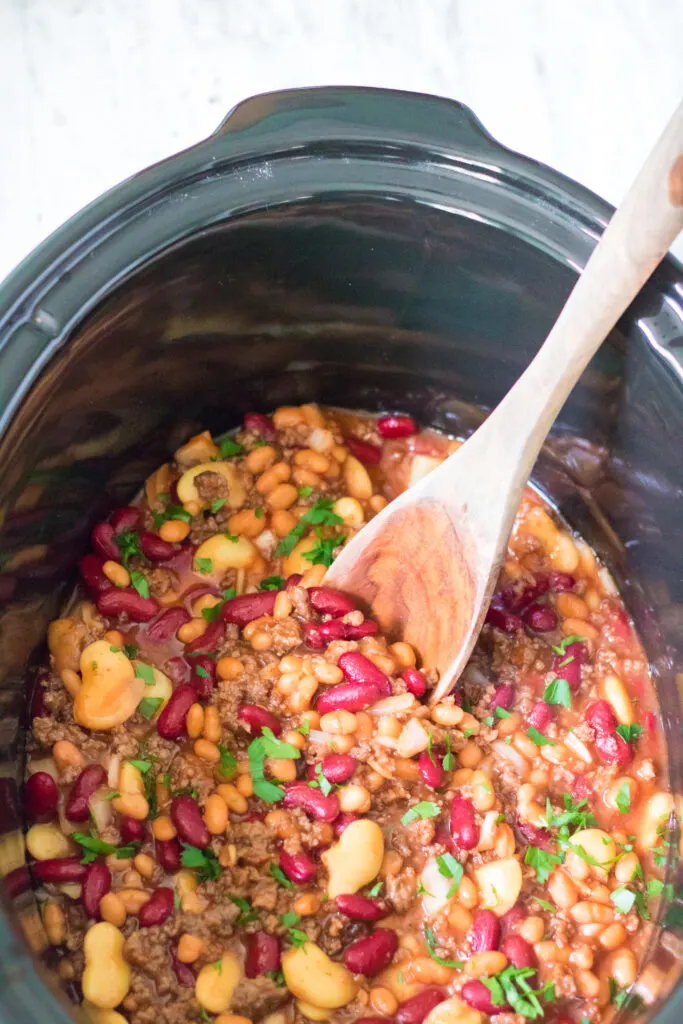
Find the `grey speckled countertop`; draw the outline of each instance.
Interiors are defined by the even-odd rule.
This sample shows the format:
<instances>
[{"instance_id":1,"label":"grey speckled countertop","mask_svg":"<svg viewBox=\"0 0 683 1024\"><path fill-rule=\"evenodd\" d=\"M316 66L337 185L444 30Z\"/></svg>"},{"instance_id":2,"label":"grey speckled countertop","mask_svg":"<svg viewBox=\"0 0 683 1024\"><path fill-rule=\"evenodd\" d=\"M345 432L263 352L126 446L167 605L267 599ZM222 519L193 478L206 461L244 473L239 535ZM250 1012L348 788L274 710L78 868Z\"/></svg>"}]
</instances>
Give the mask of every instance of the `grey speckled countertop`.
<instances>
[{"instance_id":1,"label":"grey speckled countertop","mask_svg":"<svg viewBox=\"0 0 683 1024\"><path fill-rule=\"evenodd\" d=\"M0 279L49 232L91 199L133 172L209 134L235 102L251 94L284 87L326 84L374 85L438 93L467 102L494 136L509 146L551 164L613 202L619 201L639 164L683 92L683 0L517 0L307 0L0 0ZM674 250L683 258L683 241Z\"/></svg>"}]
</instances>

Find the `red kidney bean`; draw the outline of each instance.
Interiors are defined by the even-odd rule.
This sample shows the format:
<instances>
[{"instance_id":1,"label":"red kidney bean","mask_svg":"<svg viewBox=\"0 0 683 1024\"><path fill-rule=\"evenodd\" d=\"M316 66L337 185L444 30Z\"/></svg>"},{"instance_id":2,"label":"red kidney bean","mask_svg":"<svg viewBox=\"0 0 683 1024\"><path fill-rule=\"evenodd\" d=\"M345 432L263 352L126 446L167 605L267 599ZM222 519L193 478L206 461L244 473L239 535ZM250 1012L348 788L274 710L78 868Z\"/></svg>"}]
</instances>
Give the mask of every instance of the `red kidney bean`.
<instances>
[{"instance_id":1,"label":"red kidney bean","mask_svg":"<svg viewBox=\"0 0 683 1024\"><path fill-rule=\"evenodd\" d=\"M186 731L186 720L189 709L197 700L197 692L194 687L188 684L183 684L174 690L168 702L161 712L156 722L158 735L165 739L176 740L184 736Z\"/></svg>"},{"instance_id":2,"label":"red kidney bean","mask_svg":"<svg viewBox=\"0 0 683 1024\"><path fill-rule=\"evenodd\" d=\"M400 1005L395 1015L396 1024L421 1024L434 1007L444 1001L445 997L441 989L430 987L423 990Z\"/></svg>"},{"instance_id":3,"label":"red kidney bean","mask_svg":"<svg viewBox=\"0 0 683 1024\"><path fill-rule=\"evenodd\" d=\"M359 439L354 437L345 437L344 443L352 455L362 463L366 464L377 464L381 461L382 449L376 445Z\"/></svg>"},{"instance_id":4,"label":"red kidney bean","mask_svg":"<svg viewBox=\"0 0 683 1024\"><path fill-rule=\"evenodd\" d=\"M568 660L564 657L555 654L552 664L552 669L557 678L564 679L568 684L572 692L576 693L580 687L581 681L581 666L577 659Z\"/></svg>"},{"instance_id":5,"label":"red kidney bean","mask_svg":"<svg viewBox=\"0 0 683 1024\"><path fill-rule=\"evenodd\" d=\"M105 522L101 522L94 527L91 536L91 542L97 556L106 561L110 559L120 563L121 557L121 553L120 549L113 539L114 535L114 527L109 523Z\"/></svg>"},{"instance_id":6,"label":"red kidney bean","mask_svg":"<svg viewBox=\"0 0 683 1024\"><path fill-rule=\"evenodd\" d=\"M437 789L444 783L444 772L441 759L437 758L433 760L428 751L423 751L418 760L418 769L423 783L433 789Z\"/></svg>"},{"instance_id":7,"label":"red kidney bean","mask_svg":"<svg viewBox=\"0 0 683 1024\"><path fill-rule=\"evenodd\" d=\"M262 735L263 729L267 727L271 729L274 735L279 736L282 731L282 725L276 716L264 708L258 705L244 704L239 707L236 717L248 727L252 735L257 736Z\"/></svg>"},{"instance_id":8,"label":"red kidney bean","mask_svg":"<svg viewBox=\"0 0 683 1024\"><path fill-rule=\"evenodd\" d=\"M247 941L246 955L244 968L246 977L252 979L279 970L281 958L281 947L280 940L275 936L263 931L259 931L250 935Z\"/></svg>"},{"instance_id":9,"label":"red kidney bean","mask_svg":"<svg viewBox=\"0 0 683 1024\"><path fill-rule=\"evenodd\" d=\"M537 968L538 964L537 958L533 948L530 944L519 935L511 934L505 940L502 945L501 950L513 966L518 969L527 968Z\"/></svg>"},{"instance_id":10,"label":"red kidney bean","mask_svg":"<svg viewBox=\"0 0 683 1024\"><path fill-rule=\"evenodd\" d=\"M354 821L359 819L360 815L350 812L342 812L334 823L334 828L335 834L338 838L348 826L350 824Z\"/></svg>"},{"instance_id":11,"label":"red kidney bean","mask_svg":"<svg viewBox=\"0 0 683 1024\"><path fill-rule=\"evenodd\" d=\"M6 873L0 883L7 899L14 899L31 888L31 877L28 869L26 865L22 865Z\"/></svg>"},{"instance_id":12,"label":"red kidney bean","mask_svg":"<svg viewBox=\"0 0 683 1024\"><path fill-rule=\"evenodd\" d=\"M346 623L346 629L345 640L358 640L364 637L377 634L378 630L378 626L375 621L368 619L364 619L363 623L357 624Z\"/></svg>"},{"instance_id":13,"label":"red kidney bean","mask_svg":"<svg viewBox=\"0 0 683 1024\"><path fill-rule=\"evenodd\" d=\"M558 617L554 610L549 606L538 603L534 603L524 611L522 616L525 623L535 632L549 632L555 629L558 623Z\"/></svg>"},{"instance_id":14,"label":"red kidney bean","mask_svg":"<svg viewBox=\"0 0 683 1024\"><path fill-rule=\"evenodd\" d=\"M345 754L328 754L322 759L321 769L324 776L333 784L341 784L348 781L352 776L357 766L357 760L352 756Z\"/></svg>"},{"instance_id":15,"label":"red kidney bean","mask_svg":"<svg viewBox=\"0 0 683 1024\"><path fill-rule=\"evenodd\" d=\"M189 964L180 961L177 957L177 951L175 948L171 950L171 957L173 969L178 983L181 987L190 987L194 988L196 980L194 972Z\"/></svg>"},{"instance_id":16,"label":"red kidney bean","mask_svg":"<svg viewBox=\"0 0 683 1024\"><path fill-rule=\"evenodd\" d=\"M497 687L491 701L490 710L494 712L497 707L501 708L508 711L512 708L514 701L514 689L512 685L508 684L504 684Z\"/></svg>"},{"instance_id":17,"label":"red kidney bean","mask_svg":"<svg viewBox=\"0 0 683 1024\"><path fill-rule=\"evenodd\" d=\"M155 840L155 855L157 860L164 871L168 874L175 874L182 868L182 848L178 839L174 838L170 840Z\"/></svg>"},{"instance_id":18,"label":"red kidney bean","mask_svg":"<svg viewBox=\"0 0 683 1024\"><path fill-rule=\"evenodd\" d=\"M215 686L216 668L216 660L206 655L193 656L190 660L191 670L190 682L197 694L197 697L201 700L208 701Z\"/></svg>"},{"instance_id":19,"label":"red kidney bean","mask_svg":"<svg viewBox=\"0 0 683 1024\"><path fill-rule=\"evenodd\" d=\"M402 438L414 435L417 431L417 425L413 417L405 414L389 414L381 417L377 421L377 429L380 435L384 438Z\"/></svg>"},{"instance_id":20,"label":"red kidney bean","mask_svg":"<svg viewBox=\"0 0 683 1024\"><path fill-rule=\"evenodd\" d=\"M103 561L94 554L87 554L79 560L78 567L85 586L91 595L97 597L112 589L113 585L104 574L103 569Z\"/></svg>"},{"instance_id":21,"label":"red kidney bean","mask_svg":"<svg viewBox=\"0 0 683 1024\"><path fill-rule=\"evenodd\" d=\"M283 872L288 879L294 883L303 885L314 880L317 874L317 869L315 864L304 850L296 854L290 854L283 850L280 854L279 860L279 864Z\"/></svg>"},{"instance_id":22,"label":"red kidney bean","mask_svg":"<svg viewBox=\"0 0 683 1024\"><path fill-rule=\"evenodd\" d=\"M209 624L203 634L186 644L184 649L186 655L191 653L204 654L213 652L223 638L225 633L225 623L220 619L216 619Z\"/></svg>"},{"instance_id":23,"label":"red kidney bean","mask_svg":"<svg viewBox=\"0 0 683 1024\"><path fill-rule=\"evenodd\" d=\"M286 588L294 587L298 586L303 578L302 574L295 573L290 575L286 578L285 585Z\"/></svg>"},{"instance_id":24,"label":"red kidney bean","mask_svg":"<svg viewBox=\"0 0 683 1024\"><path fill-rule=\"evenodd\" d=\"M33 873L39 881L46 883L80 882L84 877L86 870L86 866L81 864L80 857L68 857L36 861L32 866Z\"/></svg>"},{"instance_id":25,"label":"red kidney bean","mask_svg":"<svg viewBox=\"0 0 683 1024\"><path fill-rule=\"evenodd\" d=\"M323 650L331 641L336 640L346 639L347 629L347 624L343 623L340 619L334 619L324 623L304 623L304 641L308 647L314 650Z\"/></svg>"},{"instance_id":26,"label":"red kidney bean","mask_svg":"<svg viewBox=\"0 0 683 1024\"><path fill-rule=\"evenodd\" d=\"M404 670L401 677L405 683L408 691L419 699L425 695L427 689L426 680L422 672L415 669L409 668Z\"/></svg>"},{"instance_id":27,"label":"red kidney bean","mask_svg":"<svg viewBox=\"0 0 683 1024\"><path fill-rule=\"evenodd\" d=\"M118 508L111 513L109 520L113 528L114 534L118 535L122 532L136 529L140 523L141 515L138 508L131 506L126 506Z\"/></svg>"},{"instance_id":28,"label":"red kidney bean","mask_svg":"<svg viewBox=\"0 0 683 1024\"><path fill-rule=\"evenodd\" d=\"M553 711L551 706L544 701L538 701L534 706L527 717L528 724L539 731L543 732L553 720Z\"/></svg>"},{"instance_id":29,"label":"red kidney bean","mask_svg":"<svg viewBox=\"0 0 683 1024\"><path fill-rule=\"evenodd\" d=\"M392 692L391 683L387 676L382 672L365 656L357 652L345 652L338 660L338 664L349 683L367 684L377 687L383 695L390 696Z\"/></svg>"},{"instance_id":30,"label":"red kidney bean","mask_svg":"<svg viewBox=\"0 0 683 1024\"><path fill-rule=\"evenodd\" d=\"M471 980L466 982L461 991L461 997L463 1001L472 1008L481 1012L491 1015L502 1012L506 1006L494 1006L491 993L481 980Z\"/></svg>"},{"instance_id":31,"label":"red kidney bean","mask_svg":"<svg viewBox=\"0 0 683 1024\"><path fill-rule=\"evenodd\" d=\"M451 803L450 818L450 829L454 840L461 849L466 850L474 848L479 840L480 830L475 821L475 809L470 799L456 796Z\"/></svg>"},{"instance_id":32,"label":"red kidney bean","mask_svg":"<svg viewBox=\"0 0 683 1024\"><path fill-rule=\"evenodd\" d=\"M165 642L174 637L180 627L191 620L191 615L184 608L178 607L172 607L163 612L147 629L146 635L147 639L155 643Z\"/></svg>"},{"instance_id":33,"label":"red kidney bean","mask_svg":"<svg viewBox=\"0 0 683 1024\"><path fill-rule=\"evenodd\" d=\"M520 833L529 845L536 846L548 852L552 852L553 846L551 838L547 831L536 826L528 822L517 819L517 827Z\"/></svg>"},{"instance_id":34,"label":"red kidney bean","mask_svg":"<svg viewBox=\"0 0 683 1024\"><path fill-rule=\"evenodd\" d=\"M53 819L57 811L59 796L59 791L56 783L50 774L46 772L36 772L29 777L24 788L24 803L29 819L35 822L45 823Z\"/></svg>"},{"instance_id":35,"label":"red kidney bean","mask_svg":"<svg viewBox=\"0 0 683 1024\"><path fill-rule=\"evenodd\" d=\"M103 896L111 890L112 876L111 872L104 862L96 861L87 866L82 882L81 901L88 918L100 920L99 904Z\"/></svg>"},{"instance_id":36,"label":"red kidney bean","mask_svg":"<svg viewBox=\"0 0 683 1024\"><path fill-rule=\"evenodd\" d=\"M338 817L340 810L338 797L333 793L326 796L319 790L310 788L305 782L293 782L285 787L285 794L283 802L283 807L300 807L313 819L325 822L332 822Z\"/></svg>"},{"instance_id":37,"label":"red kidney bean","mask_svg":"<svg viewBox=\"0 0 683 1024\"><path fill-rule=\"evenodd\" d=\"M657 728L657 723L656 716L651 712L646 712L643 716L643 721L646 728L648 732L654 734Z\"/></svg>"},{"instance_id":38,"label":"red kidney bean","mask_svg":"<svg viewBox=\"0 0 683 1024\"><path fill-rule=\"evenodd\" d=\"M273 422L268 416L258 413L246 413L243 422L244 429L250 432L257 434L265 440L270 441L274 440L277 434L275 426Z\"/></svg>"},{"instance_id":39,"label":"red kidney bean","mask_svg":"<svg viewBox=\"0 0 683 1024\"><path fill-rule=\"evenodd\" d=\"M587 724L599 735L608 735L615 732L618 724L615 714L610 704L605 700L599 699L588 704L584 711L584 718Z\"/></svg>"},{"instance_id":40,"label":"red kidney bean","mask_svg":"<svg viewBox=\"0 0 683 1024\"><path fill-rule=\"evenodd\" d=\"M549 589L553 592L564 592L572 590L576 584L576 580L572 575L554 570L551 570L548 575Z\"/></svg>"},{"instance_id":41,"label":"red kidney bean","mask_svg":"<svg viewBox=\"0 0 683 1024\"><path fill-rule=\"evenodd\" d=\"M519 904L515 904L507 913L502 916L500 920L503 936L507 937L527 916L523 908Z\"/></svg>"},{"instance_id":42,"label":"red kidney bean","mask_svg":"<svg viewBox=\"0 0 683 1024\"><path fill-rule=\"evenodd\" d=\"M99 594L96 601L98 609L102 615L107 616L127 615L130 620L136 622L148 622L159 612L159 605L153 597L144 598L132 587L127 588L113 588Z\"/></svg>"},{"instance_id":43,"label":"red kidney bean","mask_svg":"<svg viewBox=\"0 0 683 1024\"><path fill-rule=\"evenodd\" d=\"M146 558L153 562L162 562L170 559L177 553L172 546L157 535L148 531L142 531L140 534L140 546L143 553Z\"/></svg>"},{"instance_id":44,"label":"red kidney bean","mask_svg":"<svg viewBox=\"0 0 683 1024\"><path fill-rule=\"evenodd\" d=\"M595 742L595 748L601 760L607 764L615 764L621 767L625 766L630 763L632 756L632 752L630 744L623 739L620 735L614 733L610 735L597 735Z\"/></svg>"},{"instance_id":45,"label":"red kidney bean","mask_svg":"<svg viewBox=\"0 0 683 1024\"><path fill-rule=\"evenodd\" d=\"M450 833L446 824L442 822L436 825L434 838L433 842L443 847L457 857L460 852L458 847Z\"/></svg>"},{"instance_id":46,"label":"red kidney bean","mask_svg":"<svg viewBox=\"0 0 683 1024\"><path fill-rule=\"evenodd\" d=\"M471 953L489 952L498 950L501 937L501 927L499 918L490 910L480 910L475 914L473 922L468 934L471 942Z\"/></svg>"},{"instance_id":47,"label":"red kidney bean","mask_svg":"<svg viewBox=\"0 0 683 1024\"><path fill-rule=\"evenodd\" d=\"M391 1024L391 1018L363 1017L355 1020L354 1024Z\"/></svg>"},{"instance_id":48,"label":"red kidney bean","mask_svg":"<svg viewBox=\"0 0 683 1024\"><path fill-rule=\"evenodd\" d=\"M343 956L345 965L352 973L372 977L376 975L390 964L398 948L398 938L395 931L388 929L377 928L370 935L356 940L346 947Z\"/></svg>"},{"instance_id":49,"label":"red kidney bean","mask_svg":"<svg viewBox=\"0 0 683 1024\"><path fill-rule=\"evenodd\" d=\"M223 620L228 623L232 623L242 628L250 622L265 615L272 615L278 591L265 591L257 593L241 595L226 601L222 608L221 613Z\"/></svg>"},{"instance_id":50,"label":"red kidney bean","mask_svg":"<svg viewBox=\"0 0 683 1024\"><path fill-rule=\"evenodd\" d=\"M544 573L538 573L531 583L520 578L512 581L506 585L500 593L496 596L508 611L520 612L549 590L549 575Z\"/></svg>"},{"instance_id":51,"label":"red kidney bean","mask_svg":"<svg viewBox=\"0 0 683 1024\"><path fill-rule=\"evenodd\" d=\"M119 822L119 828L121 839L124 844L141 843L145 840L147 833L146 827L143 822L128 816L122 816Z\"/></svg>"},{"instance_id":52,"label":"red kidney bean","mask_svg":"<svg viewBox=\"0 0 683 1024\"><path fill-rule=\"evenodd\" d=\"M590 799L594 796L592 787L589 781L582 775L575 775L572 779L570 785L570 790L572 798L575 802L585 799Z\"/></svg>"},{"instance_id":53,"label":"red kidney bean","mask_svg":"<svg viewBox=\"0 0 683 1024\"><path fill-rule=\"evenodd\" d=\"M103 767L99 765L90 765L83 770L75 781L67 799L64 812L66 818L70 821L80 822L89 820L90 815L89 799L95 791L106 782L107 774Z\"/></svg>"},{"instance_id":54,"label":"red kidney bean","mask_svg":"<svg viewBox=\"0 0 683 1024\"><path fill-rule=\"evenodd\" d=\"M198 803L190 795L183 795L174 798L171 802L171 819L177 831L180 840L190 845L203 849L209 846L211 837L202 818Z\"/></svg>"},{"instance_id":55,"label":"red kidney bean","mask_svg":"<svg viewBox=\"0 0 683 1024\"><path fill-rule=\"evenodd\" d=\"M140 927L149 927L160 926L170 917L174 908L174 890L168 887L160 887L155 890L149 900L139 910L137 916Z\"/></svg>"},{"instance_id":56,"label":"red kidney bean","mask_svg":"<svg viewBox=\"0 0 683 1024\"><path fill-rule=\"evenodd\" d=\"M310 588L308 592L312 607L320 614L328 614L334 617L338 618L355 610L356 606L354 602L348 595L334 588L321 586Z\"/></svg>"},{"instance_id":57,"label":"red kidney bean","mask_svg":"<svg viewBox=\"0 0 683 1024\"><path fill-rule=\"evenodd\" d=\"M391 912L381 901L356 893L337 896L335 901L338 909L341 913L353 920L368 921L376 921L388 916Z\"/></svg>"},{"instance_id":58,"label":"red kidney bean","mask_svg":"<svg viewBox=\"0 0 683 1024\"><path fill-rule=\"evenodd\" d=\"M316 707L320 715L337 710L347 710L353 712L360 712L375 703L384 695L377 687L370 684L352 683L345 683L327 688L318 699Z\"/></svg>"},{"instance_id":59,"label":"red kidney bean","mask_svg":"<svg viewBox=\"0 0 683 1024\"><path fill-rule=\"evenodd\" d=\"M485 621L502 631L506 633L512 633L523 628L524 623L520 616L506 610L502 607L492 602L487 612Z\"/></svg>"},{"instance_id":60,"label":"red kidney bean","mask_svg":"<svg viewBox=\"0 0 683 1024\"><path fill-rule=\"evenodd\" d=\"M177 656L167 660L164 664L162 668L164 672L171 680L176 688L189 683L191 671L188 663L182 656Z\"/></svg>"}]
</instances>

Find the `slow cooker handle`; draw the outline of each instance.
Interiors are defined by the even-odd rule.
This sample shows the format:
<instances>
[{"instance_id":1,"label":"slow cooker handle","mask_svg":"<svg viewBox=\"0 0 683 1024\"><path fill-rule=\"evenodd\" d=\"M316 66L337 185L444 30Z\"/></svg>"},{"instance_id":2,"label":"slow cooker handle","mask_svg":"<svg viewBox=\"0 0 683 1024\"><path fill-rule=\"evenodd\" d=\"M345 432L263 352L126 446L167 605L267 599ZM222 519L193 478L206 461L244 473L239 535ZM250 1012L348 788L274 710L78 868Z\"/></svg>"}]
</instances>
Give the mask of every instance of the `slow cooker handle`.
<instances>
[{"instance_id":1,"label":"slow cooker handle","mask_svg":"<svg viewBox=\"0 0 683 1024\"><path fill-rule=\"evenodd\" d=\"M269 148L278 143L284 147L315 142L347 141L420 146L447 154L469 155L517 165L518 161L530 162L500 144L489 134L469 107L455 100L393 90L333 86L317 88L285 90L258 95L241 102L227 115L214 134L214 138L241 133L249 134L252 143L257 136L267 137Z\"/></svg>"}]
</instances>

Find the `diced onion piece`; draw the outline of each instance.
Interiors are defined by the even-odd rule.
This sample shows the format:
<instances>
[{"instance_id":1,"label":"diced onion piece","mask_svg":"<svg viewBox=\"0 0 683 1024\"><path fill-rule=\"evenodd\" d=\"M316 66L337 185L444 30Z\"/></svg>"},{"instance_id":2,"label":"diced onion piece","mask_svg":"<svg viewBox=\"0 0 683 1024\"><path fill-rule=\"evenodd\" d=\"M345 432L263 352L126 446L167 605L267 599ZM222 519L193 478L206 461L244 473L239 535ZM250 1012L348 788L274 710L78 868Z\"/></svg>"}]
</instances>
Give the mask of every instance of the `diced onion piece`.
<instances>
[{"instance_id":1,"label":"diced onion piece","mask_svg":"<svg viewBox=\"0 0 683 1024\"><path fill-rule=\"evenodd\" d=\"M477 848L479 851L490 850L494 848L495 844L499 813L497 810L492 810L485 813L481 827L480 838Z\"/></svg>"},{"instance_id":2,"label":"diced onion piece","mask_svg":"<svg viewBox=\"0 0 683 1024\"><path fill-rule=\"evenodd\" d=\"M264 530L259 536L255 538L254 543L266 557L271 557L279 541L278 537L270 530Z\"/></svg>"},{"instance_id":3,"label":"diced onion piece","mask_svg":"<svg viewBox=\"0 0 683 1024\"><path fill-rule=\"evenodd\" d=\"M409 480L409 486L413 485L421 480L425 477L442 463L444 459L419 454L414 456L411 466Z\"/></svg>"},{"instance_id":4,"label":"diced onion piece","mask_svg":"<svg viewBox=\"0 0 683 1024\"><path fill-rule=\"evenodd\" d=\"M453 884L453 879L445 876L440 871L436 859L430 859L426 864L422 872L420 879L424 891L422 898L424 911L427 916L433 916L449 903L449 898L448 894Z\"/></svg>"},{"instance_id":5,"label":"diced onion piece","mask_svg":"<svg viewBox=\"0 0 683 1024\"><path fill-rule=\"evenodd\" d=\"M564 743L578 758L588 764L593 763L593 757L586 745L571 731L565 738Z\"/></svg>"},{"instance_id":6,"label":"diced onion piece","mask_svg":"<svg viewBox=\"0 0 683 1024\"><path fill-rule=\"evenodd\" d=\"M409 758L427 749L429 742L429 735L418 719L412 718L408 722L404 727L398 738L397 747L398 752L402 757Z\"/></svg>"},{"instance_id":7,"label":"diced onion piece","mask_svg":"<svg viewBox=\"0 0 683 1024\"><path fill-rule=\"evenodd\" d=\"M90 811L98 833L100 833L111 823L112 817L112 801L105 799L108 793L107 787L96 791L90 799L89 804Z\"/></svg>"},{"instance_id":8,"label":"diced onion piece","mask_svg":"<svg viewBox=\"0 0 683 1024\"><path fill-rule=\"evenodd\" d=\"M380 700L367 709L370 714L379 716L386 715L392 715L407 711L412 710L416 703L415 697L410 693L405 693L397 694Z\"/></svg>"},{"instance_id":9,"label":"diced onion piece","mask_svg":"<svg viewBox=\"0 0 683 1024\"><path fill-rule=\"evenodd\" d=\"M511 744L507 744L502 740L497 740L490 746L497 757L509 763L515 770L520 777L524 778L529 768L528 761Z\"/></svg>"}]
</instances>

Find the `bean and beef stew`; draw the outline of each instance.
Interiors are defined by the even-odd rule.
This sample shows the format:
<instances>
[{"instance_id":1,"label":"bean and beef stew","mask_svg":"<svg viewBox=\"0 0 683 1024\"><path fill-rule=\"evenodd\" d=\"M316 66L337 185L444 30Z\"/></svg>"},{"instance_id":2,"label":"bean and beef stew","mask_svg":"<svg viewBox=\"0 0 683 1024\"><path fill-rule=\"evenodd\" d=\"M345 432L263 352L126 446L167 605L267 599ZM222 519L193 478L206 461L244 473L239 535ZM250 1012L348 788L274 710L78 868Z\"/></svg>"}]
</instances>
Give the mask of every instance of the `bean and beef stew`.
<instances>
[{"instance_id":1,"label":"bean and beef stew","mask_svg":"<svg viewBox=\"0 0 683 1024\"><path fill-rule=\"evenodd\" d=\"M373 416L306 405L246 416L242 429L222 436L196 434L147 480L141 498L94 527L90 552L80 560L83 591L48 631L50 662L40 674L34 701L25 802L30 824L26 839L45 929L62 983L95 1024L248 1024L311 1021L413 1024L606 1024L623 1004L653 1003L663 982L654 964L639 971L665 889L663 868L677 836L675 801L666 788L666 760L646 658L610 577L591 552L530 489L519 510L502 573L476 650L453 695L435 704L429 701L437 676L401 638L386 638L349 596L325 586L324 573L341 547L394 496L439 463L459 442L417 426L408 415Z\"/></svg>"}]
</instances>

